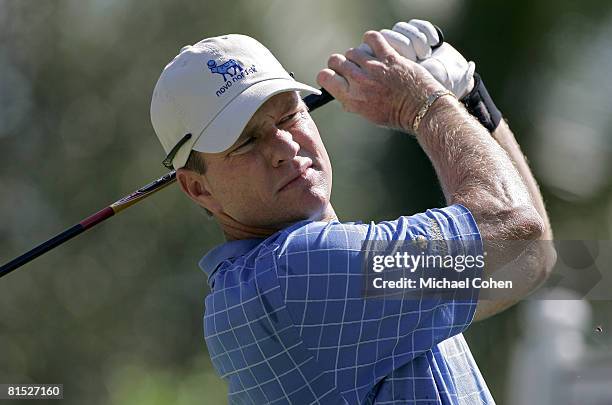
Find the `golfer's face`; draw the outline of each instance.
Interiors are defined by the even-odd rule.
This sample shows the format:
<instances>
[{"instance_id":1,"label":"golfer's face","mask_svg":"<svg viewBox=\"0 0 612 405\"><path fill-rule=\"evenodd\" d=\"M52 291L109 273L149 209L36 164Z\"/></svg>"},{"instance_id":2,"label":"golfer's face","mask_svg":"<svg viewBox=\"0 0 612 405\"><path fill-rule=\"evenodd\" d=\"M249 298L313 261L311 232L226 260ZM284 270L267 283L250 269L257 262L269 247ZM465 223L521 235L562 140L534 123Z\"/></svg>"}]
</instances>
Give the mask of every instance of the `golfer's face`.
<instances>
[{"instance_id":1,"label":"golfer's face","mask_svg":"<svg viewBox=\"0 0 612 405\"><path fill-rule=\"evenodd\" d=\"M237 141L225 152L218 154L204 154L212 194L221 206L224 212L240 222L247 225L280 227L302 219L318 219L329 203L332 181L330 161L317 128L297 92L287 92L271 97L255 114Z\"/></svg>"}]
</instances>

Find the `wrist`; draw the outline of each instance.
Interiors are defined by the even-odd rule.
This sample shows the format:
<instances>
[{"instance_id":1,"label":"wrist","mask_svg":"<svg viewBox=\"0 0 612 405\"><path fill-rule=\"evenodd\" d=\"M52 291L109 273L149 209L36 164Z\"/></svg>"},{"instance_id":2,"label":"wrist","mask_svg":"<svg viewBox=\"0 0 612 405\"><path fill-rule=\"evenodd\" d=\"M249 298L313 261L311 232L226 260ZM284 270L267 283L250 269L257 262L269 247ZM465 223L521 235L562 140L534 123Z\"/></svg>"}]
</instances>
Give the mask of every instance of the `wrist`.
<instances>
[{"instance_id":1,"label":"wrist","mask_svg":"<svg viewBox=\"0 0 612 405\"><path fill-rule=\"evenodd\" d=\"M450 132L458 123L457 119L463 115L464 119L469 119L467 114L465 114L465 109L457 99L456 97L443 96L438 98L431 106L421 121L417 131L416 132L410 131L417 139L430 137L433 135L432 131L438 129L445 133ZM444 126L449 126L448 129ZM452 125L452 129L449 125Z\"/></svg>"},{"instance_id":2,"label":"wrist","mask_svg":"<svg viewBox=\"0 0 612 405\"><path fill-rule=\"evenodd\" d=\"M428 83L423 85L418 92L407 92L404 102L400 110L399 123L399 129L407 133L414 135L414 125L419 113L428 103L434 95L444 92L448 90L437 82L434 83ZM437 100L433 100L434 102L429 106L429 110L433 104L437 103ZM418 93L418 97L414 95ZM443 99L447 97L439 97ZM420 117L421 122L423 117Z\"/></svg>"},{"instance_id":3,"label":"wrist","mask_svg":"<svg viewBox=\"0 0 612 405\"><path fill-rule=\"evenodd\" d=\"M412 131L414 134L418 133L419 128L422 120L427 114L433 105L439 99L446 96L457 99L454 93L449 90L438 90L431 94L427 99L421 106L416 115L413 121L412 127Z\"/></svg>"}]
</instances>

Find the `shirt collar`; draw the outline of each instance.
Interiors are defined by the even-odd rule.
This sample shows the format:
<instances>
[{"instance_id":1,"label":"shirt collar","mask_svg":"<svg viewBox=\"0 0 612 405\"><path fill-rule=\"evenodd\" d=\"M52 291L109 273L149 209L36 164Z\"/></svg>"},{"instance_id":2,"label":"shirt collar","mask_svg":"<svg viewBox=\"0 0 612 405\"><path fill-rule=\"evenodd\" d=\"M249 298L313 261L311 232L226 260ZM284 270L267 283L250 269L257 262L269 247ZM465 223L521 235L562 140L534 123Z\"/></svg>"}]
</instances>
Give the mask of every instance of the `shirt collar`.
<instances>
[{"instance_id":1,"label":"shirt collar","mask_svg":"<svg viewBox=\"0 0 612 405\"><path fill-rule=\"evenodd\" d=\"M244 239L240 240L230 241L217 246L204 255L199 262L199 267L207 274L208 280L208 284L212 287L211 281L214 274L221 263L228 259L240 256L248 252L263 241L265 239Z\"/></svg>"}]
</instances>

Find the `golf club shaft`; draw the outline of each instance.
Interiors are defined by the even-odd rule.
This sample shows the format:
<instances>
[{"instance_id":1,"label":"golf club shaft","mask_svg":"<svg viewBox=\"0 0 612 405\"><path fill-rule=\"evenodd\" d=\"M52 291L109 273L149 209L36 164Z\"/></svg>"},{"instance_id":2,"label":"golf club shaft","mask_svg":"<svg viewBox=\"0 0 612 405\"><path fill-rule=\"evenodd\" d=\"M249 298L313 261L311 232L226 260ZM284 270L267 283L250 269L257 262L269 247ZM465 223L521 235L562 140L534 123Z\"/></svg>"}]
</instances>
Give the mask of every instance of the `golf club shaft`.
<instances>
[{"instance_id":1,"label":"golf club shaft","mask_svg":"<svg viewBox=\"0 0 612 405\"><path fill-rule=\"evenodd\" d=\"M61 233L0 267L0 277L5 276L14 270L33 260L43 254L82 233L119 212L135 204L176 181L176 172L173 170L151 183L139 189L135 192L123 198L104 208ZM331 101L335 98L324 89L321 89L321 94L312 94L304 97L304 101L309 111L313 111ZM444 36L439 28L436 27L440 41L431 48L436 49L444 43Z\"/></svg>"},{"instance_id":2,"label":"golf club shaft","mask_svg":"<svg viewBox=\"0 0 612 405\"><path fill-rule=\"evenodd\" d=\"M88 217L54 237L46 241L34 248L0 267L0 277L4 276L34 259L58 246L107 219L119 212L142 200L176 181L176 173L174 170L141 188L135 192L121 199ZM321 95L314 94L308 95L303 100L308 108L311 112L333 100L335 98L324 89L321 89ZM439 43L431 48L435 49L442 45L444 39L442 31L436 26L439 37Z\"/></svg>"},{"instance_id":3,"label":"golf club shaft","mask_svg":"<svg viewBox=\"0 0 612 405\"><path fill-rule=\"evenodd\" d=\"M119 200L95 213L57 235L7 263L0 267L0 278L47 252L111 217L123 210L139 202L176 181L176 172L173 170L156 180L144 186L133 193L124 197ZM303 99L310 111L312 111L334 99L325 89L321 89L322 95L309 95Z\"/></svg>"},{"instance_id":4,"label":"golf club shaft","mask_svg":"<svg viewBox=\"0 0 612 405\"><path fill-rule=\"evenodd\" d=\"M69 240L109 218L119 212L142 200L156 192L171 184L175 181L175 171L171 171L165 175L117 201L86 218L52 238L46 241L27 252L0 267L0 277L4 276L34 259Z\"/></svg>"}]
</instances>

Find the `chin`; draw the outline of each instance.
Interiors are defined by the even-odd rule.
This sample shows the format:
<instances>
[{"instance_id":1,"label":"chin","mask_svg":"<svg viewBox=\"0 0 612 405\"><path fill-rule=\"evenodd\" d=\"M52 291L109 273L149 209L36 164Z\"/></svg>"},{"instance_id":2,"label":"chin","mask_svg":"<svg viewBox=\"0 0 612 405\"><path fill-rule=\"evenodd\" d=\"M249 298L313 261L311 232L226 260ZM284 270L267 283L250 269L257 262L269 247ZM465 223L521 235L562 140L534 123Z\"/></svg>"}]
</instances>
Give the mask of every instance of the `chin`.
<instances>
[{"instance_id":1,"label":"chin","mask_svg":"<svg viewBox=\"0 0 612 405\"><path fill-rule=\"evenodd\" d=\"M268 224L276 224L275 227L281 229L299 221L306 220L315 220L313 221L322 220L328 210L330 202L329 193L326 187L314 187L302 188L301 190L294 190L291 196L282 200L278 200L272 205L266 208L268 212L266 216L269 218Z\"/></svg>"},{"instance_id":2,"label":"chin","mask_svg":"<svg viewBox=\"0 0 612 405\"><path fill-rule=\"evenodd\" d=\"M305 204L300 207L299 212L296 212L292 217L291 223L297 222L303 220L310 220L317 221L322 220L325 215L326 211L327 203L320 203L316 204L308 205Z\"/></svg>"}]
</instances>

